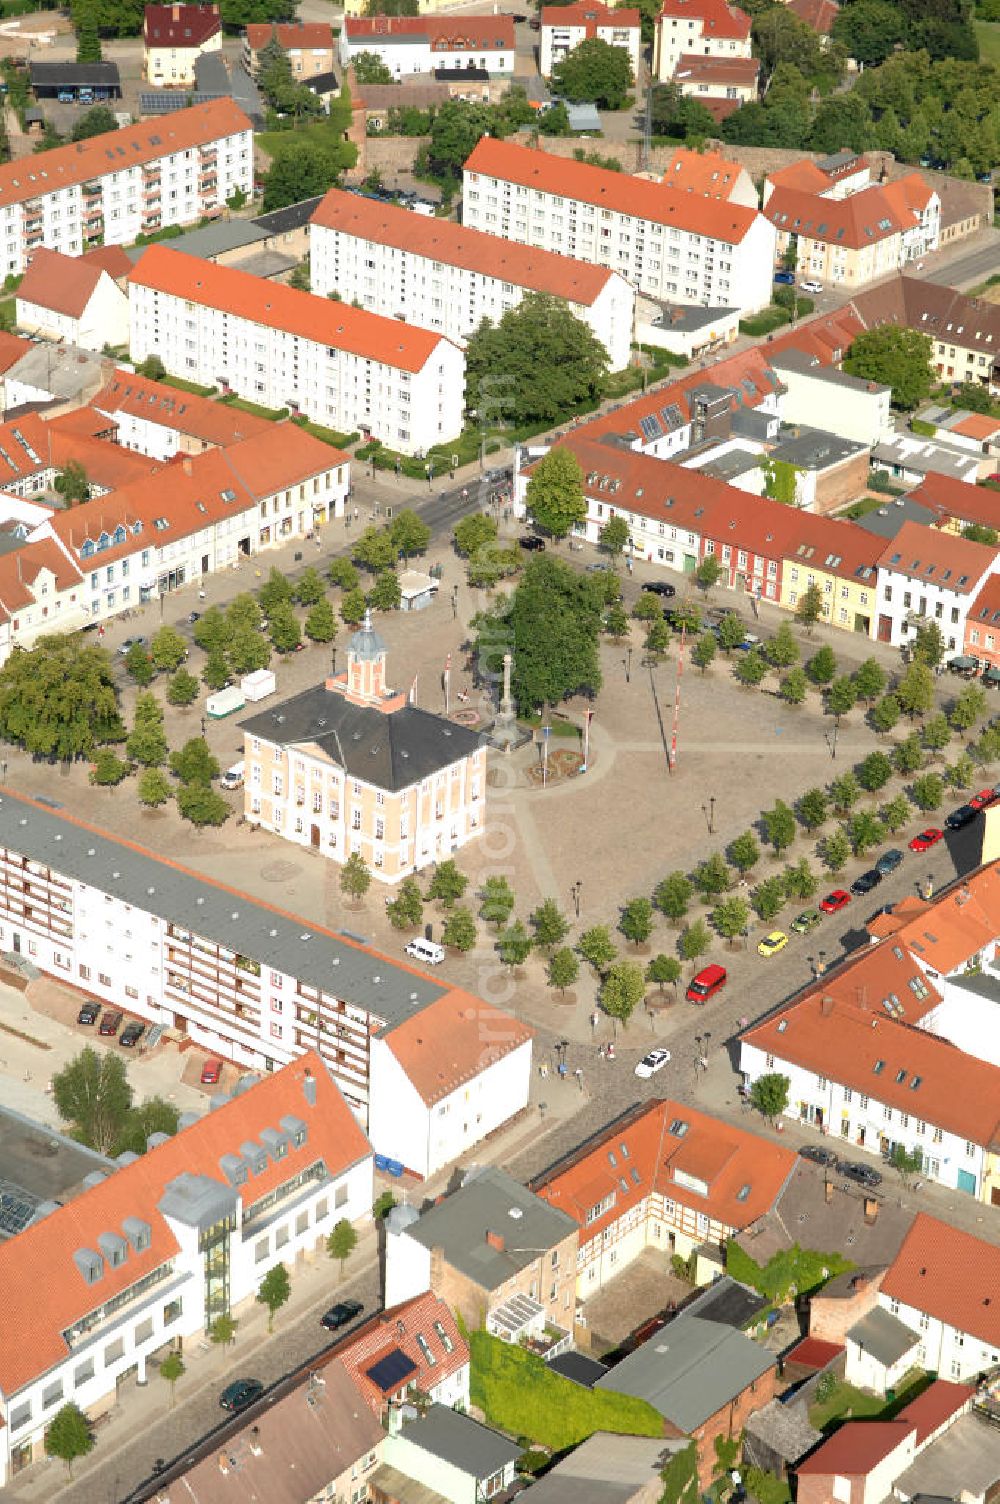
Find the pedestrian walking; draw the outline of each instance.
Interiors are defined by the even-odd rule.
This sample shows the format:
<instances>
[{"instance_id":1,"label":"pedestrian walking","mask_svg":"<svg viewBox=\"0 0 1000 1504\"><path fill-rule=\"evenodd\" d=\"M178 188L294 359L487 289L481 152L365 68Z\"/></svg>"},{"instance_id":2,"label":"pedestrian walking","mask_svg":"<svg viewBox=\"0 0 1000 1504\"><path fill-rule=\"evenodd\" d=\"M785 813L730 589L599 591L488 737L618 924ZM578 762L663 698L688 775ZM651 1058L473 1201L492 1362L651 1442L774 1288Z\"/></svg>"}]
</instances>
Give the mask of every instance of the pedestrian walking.
<instances>
[{"instance_id":1,"label":"pedestrian walking","mask_svg":"<svg viewBox=\"0 0 1000 1504\"><path fill-rule=\"evenodd\" d=\"M574 1074L578 1082L579 1088L582 1094L583 1088L583 1078L584 1074L582 1068L577 1067Z\"/></svg>"}]
</instances>

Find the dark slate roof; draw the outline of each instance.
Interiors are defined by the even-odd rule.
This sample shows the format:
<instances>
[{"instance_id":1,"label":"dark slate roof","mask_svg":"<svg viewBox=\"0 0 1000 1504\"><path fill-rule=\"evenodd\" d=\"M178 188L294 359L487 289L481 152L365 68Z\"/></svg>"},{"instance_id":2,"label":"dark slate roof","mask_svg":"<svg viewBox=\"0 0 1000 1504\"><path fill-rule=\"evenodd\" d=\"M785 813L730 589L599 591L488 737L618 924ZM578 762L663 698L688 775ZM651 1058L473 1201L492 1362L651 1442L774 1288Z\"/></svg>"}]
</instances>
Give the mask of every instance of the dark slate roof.
<instances>
[{"instance_id":1,"label":"dark slate roof","mask_svg":"<svg viewBox=\"0 0 1000 1504\"><path fill-rule=\"evenodd\" d=\"M83 63L67 62L33 62L29 68L32 88L65 85L76 87L109 87L120 88L118 64L111 62Z\"/></svg>"},{"instance_id":2,"label":"dark slate roof","mask_svg":"<svg viewBox=\"0 0 1000 1504\"><path fill-rule=\"evenodd\" d=\"M250 222L270 234L285 233L291 230L301 228L309 223L318 206L322 201L322 196L316 196L256 217Z\"/></svg>"},{"instance_id":3,"label":"dark slate roof","mask_svg":"<svg viewBox=\"0 0 1000 1504\"><path fill-rule=\"evenodd\" d=\"M402 790L471 754L481 742L478 734L428 711L408 705L389 715L375 708L358 705L318 685L240 723L242 729L273 744L287 746L305 742L317 744L332 761L352 777L391 792Z\"/></svg>"},{"instance_id":4,"label":"dark slate roof","mask_svg":"<svg viewBox=\"0 0 1000 1504\"><path fill-rule=\"evenodd\" d=\"M471 1417L435 1403L420 1417L402 1426L401 1437L462 1472L483 1481L513 1462L522 1454L523 1447Z\"/></svg>"},{"instance_id":5,"label":"dark slate roof","mask_svg":"<svg viewBox=\"0 0 1000 1504\"><path fill-rule=\"evenodd\" d=\"M588 1389L592 1389L596 1383L608 1370L606 1365L595 1359L576 1351L568 1351L560 1354L548 1361L548 1367L562 1376Z\"/></svg>"},{"instance_id":6,"label":"dark slate roof","mask_svg":"<svg viewBox=\"0 0 1000 1504\"><path fill-rule=\"evenodd\" d=\"M724 1276L684 1308L686 1314L695 1315L705 1320L742 1329L749 1325L757 1314L767 1306L767 1300L749 1287L728 1276Z\"/></svg>"},{"instance_id":7,"label":"dark slate roof","mask_svg":"<svg viewBox=\"0 0 1000 1504\"><path fill-rule=\"evenodd\" d=\"M305 79L301 80L305 87L316 93L336 92L340 87L337 75L332 71L317 74Z\"/></svg>"}]
</instances>

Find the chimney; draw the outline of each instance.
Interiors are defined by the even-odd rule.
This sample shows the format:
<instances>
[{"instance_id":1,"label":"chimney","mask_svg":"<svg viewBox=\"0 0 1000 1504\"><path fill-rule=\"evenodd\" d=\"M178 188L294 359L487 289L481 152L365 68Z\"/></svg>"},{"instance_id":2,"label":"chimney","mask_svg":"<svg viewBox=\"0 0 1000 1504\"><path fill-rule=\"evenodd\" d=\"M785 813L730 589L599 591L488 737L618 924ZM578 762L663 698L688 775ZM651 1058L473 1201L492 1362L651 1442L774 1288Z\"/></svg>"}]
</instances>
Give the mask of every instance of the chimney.
<instances>
[{"instance_id":1,"label":"chimney","mask_svg":"<svg viewBox=\"0 0 1000 1504\"><path fill-rule=\"evenodd\" d=\"M828 1017L832 1014L834 1006L834 1000L830 994L824 994L821 999L821 1013L823 1017Z\"/></svg>"},{"instance_id":2,"label":"chimney","mask_svg":"<svg viewBox=\"0 0 1000 1504\"><path fill-rule=\"evenodd\" d=\"M303 1081L303 1091L306 1102L311 1107L315 1107L317 1091L315 1079L311 1070L307 1067L304 1072Z\"/></svg>"},{"instance_id":3,"label":"chimney","mask_svg":"<svg viewBox=\"0 0 1000 1504\"><path fill-rule=\"evenodd\" d=\"M505 1249L505 1241L502 1235L489 1230L487 1230L486 1239L488 1246L502 1253Z\"/></svg>"},{"instance_id":4,"label":"chimney","mask_svg":"<svg viewBox=\"0 0 1000 1504\"><path fill-rule=\"evenodd\" d=\"M824 1184L824 1196L826 1204L831 1204L833 1199L833 1183L828 1178Z\"/></svg>"},{"instance_id":5,"label":"chimney","mask_svg":"<svg viewBox=\"0 0 1000 1504\"><path fill-rule=\"evenodd\" d=\"M181 467L186 476L192 476L193 473L192 460L190 456L183 456L181 463Z\"/></svg>"},{"instance_id":6,"label":"chimney","mask_svg":"<svg viewBox=\"0 0 1000 1504\"><path fill-rule=\"evenodd\" d=\"M250 1450L254 1456L260 1456L262 1453L262 1447L260 1439L260 1430L259 1426L255 1425L250 1429L249 1438Z\"/></svg>"},{"instance_id":7,"label":"chimney","mask_svg":"<svg viewBox=\"0 0 1000 1504\"><path fill-rule=\"evenodd\" d=\"M866 1225L871 1226L876 1223L878 1215L879 1204L877 1198L869 1196L864 1197L864 1220Z\"/></svg>"}]
</instances>

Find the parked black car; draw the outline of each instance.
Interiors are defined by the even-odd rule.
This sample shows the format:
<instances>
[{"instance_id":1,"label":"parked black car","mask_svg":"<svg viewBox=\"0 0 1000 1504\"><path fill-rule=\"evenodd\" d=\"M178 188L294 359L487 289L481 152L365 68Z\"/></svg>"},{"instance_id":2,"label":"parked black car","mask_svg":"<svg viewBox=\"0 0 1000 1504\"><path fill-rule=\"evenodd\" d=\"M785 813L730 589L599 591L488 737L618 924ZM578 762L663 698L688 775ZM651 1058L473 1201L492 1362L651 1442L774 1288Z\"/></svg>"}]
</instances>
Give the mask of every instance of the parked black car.
<instances>
[{"instance_id":1,"label":"parked black car","mask_svg":"<svg viewBox=\"0 0 1000 1504\"><path fill-rule=\"evenodd\" d=\"M231 1382L221 1393L219 1403L222 1408L233 1413L241 1411L261 1397L264 1391L264 1385L256 1379L243 1378Z\"/></svg>"},{"instance_id":2,"label":"parked black car","mask_svg":"<svg viewBox=\"0 0 1000 1504\"><path fill-rule=\"evenodd\" d=\"M119 1042L123 1047L132 1048L138 1043L145 1031L145 1025L137 1021L130 1021L121 1032Z\"/></svg>"},{"instance_id":3,"label":"parked black car","mask_svg":"<svg viewBox=\"0 0 1000 1504\"><path fill-rule=\"evenodd\" d=\"M844 1176L858 1184L870 1188L877 1188L882 1183L882 1176L880 1172L865 1164L854 1162L842 1162L839 1167L840 1171Z\"/></svg>"},{"instance_id":4,"label":"parked black car","mask_svg":"<svg viewBox=\"0 0 1000 1504\"><path fill-rule=\"evenodd\" d=\"M363 1303L356 1300L351 1299L339 1302L331 1307L321 1318L321 1324L328 1330L336 1330L348 1324L363 1312L364 1308Z\"/></svg>"},{"instance_id":5,"label":"parked black car","mask_svg":"<svg viewBox=\"0 0 1000 1504\"><path fill-rule=\"evenodd\" d=\"M798 1148L799 1156L821 1166L833 1168L838 1165L838 1157L833 1151L820 1145L808 1145Z\"/></svg>"},{"instance_id":6,"label":"parked black car","mask_svg":"<svg viewBox=\"0 0 1000 1504\"><path fill-rule=\"evenodd\" d=\"M668 582L658 580L646 584L643 588L646 592L668 598L672 598L676 596L676 588Z\"/></svg>"},{"instance_id":7,"label":"parked black car","mask_svg":"<svg viewBox=\"0 0 1000 1504\"><path fill-rule=\"evenodd\" d=\"M971 805L965 804L948 814L944 822L947 829L952 830L960 830L975 820L977 812Z\"/></svg>"},{"instance_id":8,"label":"parked black car","mask_svg":"<svg viewBox=\"0 0 1000 1504\"><path fill-rule=\"evenodd\" d=\"M77 1016L77 1022L80 1024L90 1026L96 1022L100 1013L100 1005L94 1001L85 1001L81 1007Z\"/></svg>"},{"instance_id":9,"label":"parked black car","mask_svg":"<svg viewBox=\"0 0 1000 1504\"><path fill-rule=\"evenodd\" d=\"M541 538L535 535L528 534L520 537L518 541L521 548L527 551L541 551L545 549L545 541Z\"/></svg>"},{"instance_id":10,"label":"parked black car","mask_svg":"<svg viewBox=\"0 0 1000 1504\"><path fill-rule=\"evenodd\" d=\"M856 895L861 895L869 893L882 881L882 873L876 868L872 868L861 874L851 885L851 891Z\"/></svg>"}]
</instances>

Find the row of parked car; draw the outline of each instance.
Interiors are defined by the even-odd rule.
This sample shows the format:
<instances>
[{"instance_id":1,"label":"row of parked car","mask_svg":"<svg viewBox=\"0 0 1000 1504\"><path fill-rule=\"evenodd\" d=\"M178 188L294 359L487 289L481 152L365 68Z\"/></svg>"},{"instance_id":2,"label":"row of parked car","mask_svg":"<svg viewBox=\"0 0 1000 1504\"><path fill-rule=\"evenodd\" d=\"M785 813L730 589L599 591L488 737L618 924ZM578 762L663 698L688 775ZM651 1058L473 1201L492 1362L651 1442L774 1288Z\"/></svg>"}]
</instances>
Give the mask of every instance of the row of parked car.
<instances>
[{"instance_id":1,"label":"row of parked car","mask_svg":"<svg viewBox=\"0 0 1000 1504\"><path fill-rule=\"evenodd\" d=\"M118 1037L119 1042L123 1047L130 1048L135 1047L145 1033L145 1025L137 1020L131 1020L122 1028L124 1015L122 1011L111 1008L102 1010L100 1004L89 999L80 1007L77 1017L77 1023L86 1026L98 1025L98 1034L107 1037Z\"/></svg>"},{"instance_id":2,"label":"row of parked car","mask_svg":"<svg viewBox=\"0 0 1000 1504\"><path fill-rule=\"evenodd\" d=\"M841 1160L835 1152L821 1145L807 1145L798 1150L800 1156L829 1170L840 1174L859 1185L874 1189L882 1183L882 1176L880 1172L869 1165L859 1162Z\"/></svg>"}]
</instances>

